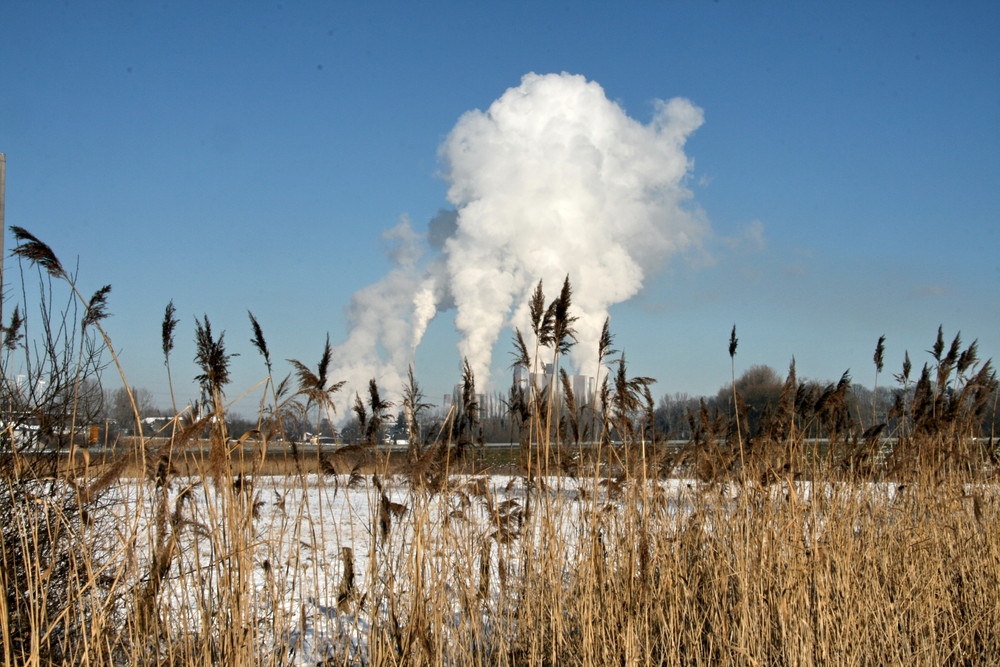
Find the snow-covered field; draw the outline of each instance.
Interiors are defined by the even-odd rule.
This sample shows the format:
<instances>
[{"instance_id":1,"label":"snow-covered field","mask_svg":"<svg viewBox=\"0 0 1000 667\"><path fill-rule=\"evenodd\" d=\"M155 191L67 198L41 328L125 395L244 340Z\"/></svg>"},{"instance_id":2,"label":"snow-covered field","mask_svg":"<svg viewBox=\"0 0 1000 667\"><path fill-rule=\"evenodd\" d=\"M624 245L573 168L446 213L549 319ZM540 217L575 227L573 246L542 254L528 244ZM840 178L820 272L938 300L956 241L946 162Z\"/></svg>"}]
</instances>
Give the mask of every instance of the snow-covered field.
<instances>
[{"instance_id":1,"label":"snow-covered field","mask_svg":"<svg viewBox=\"0 0 1000 667\"><path fill-rule=\"evenodd\" d=\"M18 631L30 641L39 617L52 609L45 633L82 656L100 648L102 664L239 664L269 666L356 664L726 664L752 658L761 664L856 662L860 664L942 664L959 653L993 665L1000 651L993 629L1000 626L996 530L1000 500L993 480L934 476L879 482L830 476L811 482L775 473L706 481L645 476L642 464L611 469L617 477L446 476L430 465L396 475L357 465L353 474L233 477L224 459L206 462L212 477L171 476L163 464L147 478L122 477L125 463L85 476L32 477L9 489L18 509L7 516L3 536L13 550L17 590L13 590Z\"/></svg>"},{"instance_id":2,"label":"snow-covered field","mask_svg":"<svg viewBox=\"0 0 1000 667\"><path fill-rule=\"evenodd\" d=\"M661 541L687 530L714 531L740 503L734 501L748 490L732 483L706 486L687 478L625 482L608 479L554 477L536 480L530 489L524 476L454 476L437 492L413 488L404 476L303 476L230 479L224 486L210 479L176 478L165 491L145 482L123 482L115 491L122 520L137 534L134 572L144 573L169 543L169 569L158 595L159 618L179 637L204 634L206 627L242 626L258 653L274 652L274 664L315 665L327 660L366 664L373 637L411 638L401 624L433 628L434 653L445 663L465 663L471 636L478 646L490 646L512 633L509 624L544 559L549 573L543 584L574 586L575 568L587 560L586 550L598 548L614 555L635 550L638 525L651 527ZM853 496L872 507L902 502L895 484L824 485L825 495ZM802 482L775 484L753 492L807 509L812 501L813 485ZM822 532L823 514L818 511L801 524L806 547Z\"/></svg>"},{"instance_id":3,"label":"snow-covered field","mask_svg":"<svg viewBox=\"0 0 1000 667\"><path fill-rule=\"evenodd\" d=\"M433 602L442 633L468 631L470 616L482 619L481 633L495 632L499 608L512 601L503 599L504 582L520 577L524 555L540 548L557 554L564 563L572 563L586 527L596 520L612 527L624 506L622 484L611 480L553 478L538 480L530 494L523 476L452 476L442 492L415 491L403 477L306 476L238 478L221 490L211 481L175 478L163 498L146 483L123 484L117 491L122 515L134 517L136 531L145 537L137 549L140 573L154 556L158 502L165 503L159 514L162 534L177 537L171 567L160 594L160 616L178 633L198 631L213 612L234 613L228 596L239 597L246 610L240 622L253 624L255 641L286 653L286 664L314 665L331 656L365 663L372 628L396 622L394 605L405 598L411 605L418 586ZM650 510L682 515L697 485L684 479L656 482Z\"/></svg>"}]
</instances>

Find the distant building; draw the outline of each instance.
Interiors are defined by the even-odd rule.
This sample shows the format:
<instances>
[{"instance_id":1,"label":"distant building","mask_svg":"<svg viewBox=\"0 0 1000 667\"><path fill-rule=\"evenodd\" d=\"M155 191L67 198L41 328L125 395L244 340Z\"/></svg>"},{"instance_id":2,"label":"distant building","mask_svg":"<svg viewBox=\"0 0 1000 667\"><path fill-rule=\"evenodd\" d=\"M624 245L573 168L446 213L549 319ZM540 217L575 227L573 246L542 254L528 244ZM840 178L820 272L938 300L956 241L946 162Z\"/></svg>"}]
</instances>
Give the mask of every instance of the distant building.
<instances>
[{"instance_id":1,"label":"distant building","mask_svg":"<svg viewBox=\"0 0 1000 667\"><path fill-rule=\"evenodd\" d=\"M527 390L533 382L538 391L547 391L555 382L555 397L562 397L563 391L562 380L555 377L553 364L545 364L545 373L531 373L522 368L516 368L514 374L515 385ZM577 405L591 404L596 390L596 382L593 376L580 375L576 374L568 377L570 389Z\"/></svg>"},{"instance_id":2,"label":"distant building","mask_svg":"<svg viewBox=\"0 0 1000 667\"><path fill-rule=\"evenodd\" d=\"M453 393L444 395L444 402L443 407L446 409L450 408L453 404L461 404L463 401L463 389L461 384L453 386ZM476 393L475 397L478 404L481 408L483 406L487 396L483 393Z\"/></svg>"},{"instance_id":3,"label":"distant building","mask_svg":"<svg viewBox=\"0 0 1000 667\"><path fill-rule=\"evenodd\" d=\"M594 397L596 389L596 382L594 376L574 375L570 377L572 391L578 404L590 404Z\"/></svg>"}]
</instances>

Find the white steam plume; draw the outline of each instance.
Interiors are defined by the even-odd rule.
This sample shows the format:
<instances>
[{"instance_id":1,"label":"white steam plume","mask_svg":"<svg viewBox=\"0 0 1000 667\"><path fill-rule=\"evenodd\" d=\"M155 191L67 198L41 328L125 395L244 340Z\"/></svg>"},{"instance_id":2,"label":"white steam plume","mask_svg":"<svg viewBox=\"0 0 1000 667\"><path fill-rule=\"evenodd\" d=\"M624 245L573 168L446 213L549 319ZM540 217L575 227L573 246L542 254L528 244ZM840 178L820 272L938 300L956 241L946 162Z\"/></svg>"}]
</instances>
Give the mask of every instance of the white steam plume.
<instances>
[{"instance_id":1,"label":"white steam plume","mask_svg":"<svg viewBox=\"0 0 1000 667\"><path fill-rule=\"evenodd\" d=\"M580 76L528 74L486 110L463 114L441 149L451 187L447 195L458 211L458 228L445 247L451 292L457 307L456 325L461 333L460 353L468 358L477 376L485 376L490 364L492 349L513 308L512 323L528 334L527 300L536 282L543 278L548 298L556 297L564 277L568 275L574 288L574 312L579 316L577 362L595 358L597 341L608 308L637 294L646 275L677 251L696 243L707 230L705 221L682 206L691 196L683 183L691 165L682 148L686 139L703 121L702 111L683 98L657 103L653 121L646 126L628 117L621 107L607 99L601 86Z\"/></svg>"},{"instance_id":2,"label":"white steam plume","mask_svg":"<svg viewBox=\"0 0 1000 667\"><path fill-rule=\"evenodd\" d=\"M378 282L363 288L354 294L347 312L349 335L346 341L335 347L333 358L335 366L330 376L333 383L345 379L346 385L343 392L334 398L338 405L351 405L356 391L363 392L370 378L374 378L391 394L399 391L412 358L412 321L414 285L420 278L421 270L417 264L423 252L420 243L422 237L414 232L407 217L403 216L397 225L383 234L388 246L388 254L394 263L394 268ZM341 417L346 413L346 409L341 409Z\"/></svg>"},{"instance_id":3,"label":"white steam plume","mask_svg":"<svg viewBox=\"0 0 1000 667\"><path fill-rule=\"evenodd\" d=\"M481 386L487 381L493 348L503 327L513 325L530 335L527 302L539 278L543 280L548 300L555 298L567 274L574 289L573 313L579 317L574 361L582 373L593 374L598 339L609 307L635 296L647 275L681 250L697 245L708 232L708 224L695 209L686 207L692 195L684 184L691 165L683 149L687 137L703 123L702 111L685 99L656 102L653 120L646 125L629 117L595 82L566 74L525 75L518 87L509 89L485 111L470 111L460 118L439 151L449 185L448 198L457 211L440 213L430 224L426 241L436 256L422 265L416 237L405 220L390 233L397 243L396 266L383 280L356 293L349 313L351 332L347 341L336 349L334 378L362 388L372 376L390 393L395 392L432 317L455 306L460 355L468 359Z\"/></svg>"}]
</instances>

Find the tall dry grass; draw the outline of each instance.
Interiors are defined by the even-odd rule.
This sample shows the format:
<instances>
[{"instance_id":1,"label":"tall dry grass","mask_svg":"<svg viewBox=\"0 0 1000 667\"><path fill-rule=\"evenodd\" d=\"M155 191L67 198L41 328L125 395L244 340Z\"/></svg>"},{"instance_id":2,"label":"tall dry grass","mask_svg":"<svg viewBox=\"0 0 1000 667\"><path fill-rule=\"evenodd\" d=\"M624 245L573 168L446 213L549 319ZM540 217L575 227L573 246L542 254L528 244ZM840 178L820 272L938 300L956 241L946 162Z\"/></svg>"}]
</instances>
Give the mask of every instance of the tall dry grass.
<instances>
[{"instance_id":1,"label":"tall dry grass","mask_svg":"<svg viewBox=\"0 0 1000 667\"><path fill-rule=\"evenodd\" d=\"M615 361L607 328L597 358L606 371L599 396L588 406L563 382L563 396L536 386L524 387L511 406L522 415L521 470L513 476L467 475L461 452L474 442L474 380L466 367L467 398L451 422L397 463L362 446L323 456L291 449L285 476L263 474L279 456L283 415L320 409L330 398L328 345L316 371L296 362L299 389L272 382L253 434L229 434L225 427L229 353L205 316L195 329L204 401L180 411L167 440L135 439L119 457L91 461L85 453L57 467L8 438L0 466L0 508L3 512L0 620L3 665L329 665L888 664L990 664L1000 661L1000 548L993 443L973 439L977 415L997 388L991 365L978 361L976 347L938 339L913 391L879 432L860 432L845 407L846 377L818 390L799 383L792 365L779 404L757 433L744 431L738 393L729 414L693 414L694 438L678 451L658 441L651 428L650 378L629 376L623 354ZM517 362L532 367L547 349L556 363L573 342L569 282L548 310L538 285L536 341L516 336ZM403 407L415 417L427 406L411 373ZM372 382L366 415L383 415L389 407ZM254 341L271 376L270 350L253 315ZM176 323L169 305L162 334L168 363ZM908 367L898 381L910 384Z\"/></svg>"}]
</instances>

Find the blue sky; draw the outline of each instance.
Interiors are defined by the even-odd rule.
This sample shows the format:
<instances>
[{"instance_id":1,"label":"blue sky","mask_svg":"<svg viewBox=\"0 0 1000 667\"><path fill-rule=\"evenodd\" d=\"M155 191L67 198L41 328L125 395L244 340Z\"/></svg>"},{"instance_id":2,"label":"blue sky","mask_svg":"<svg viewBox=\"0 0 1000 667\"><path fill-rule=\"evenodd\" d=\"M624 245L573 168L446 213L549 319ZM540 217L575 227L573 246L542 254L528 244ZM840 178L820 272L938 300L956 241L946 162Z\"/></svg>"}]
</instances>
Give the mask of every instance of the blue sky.
<instances>
[{"instance_id":1,"label":"blue sky","mask_svg":"<svg viewBox=\"0 0 1000 667\"><path fill-rule=\"evenodd\" d=\"M708 230L697 248L669 257L647 275L639 294L610 308L612 330L634 373L656 377L655 393L712 394L729 380L728 335L735 322L740 340L736 369L763 362L783 372L794 355L801 376L828 381L849 368L856 381L871 386L874 342L885 333L887 370L897 371L906 349L919 366L939 327L978 341L984 357L1000 351L1000 186L1000 6L995 3L778 2L494 3L202 3L54 2L11 0L0 5L0 151L7 154L6 224L23 226L51 245L66 265L77 263L83 292L111 283L109 331L131 381L169 404L159 341L164 306L173 299L181 319L172 366L183 396L192 397L194 318L206 314L234 351L232 397L263 379L264 367L251 345L247 309L259 319L275 358L318 362L327 331L335 344L349 336L345 311L356 291L378 281L392 268L382 235L406 215L417 233L450 201L439 150L464 112L486 109L530 72L582 74L640 124L652 121L658 99L685 98L702 110L705 122L686 139L688 207L703 217ZM436 317L416 354L417 377L433 400L457 382L460 362L453 310ZM502 386L511 335L504 331L493 352L493 380Z\"/></svg>"}]
</instances>

